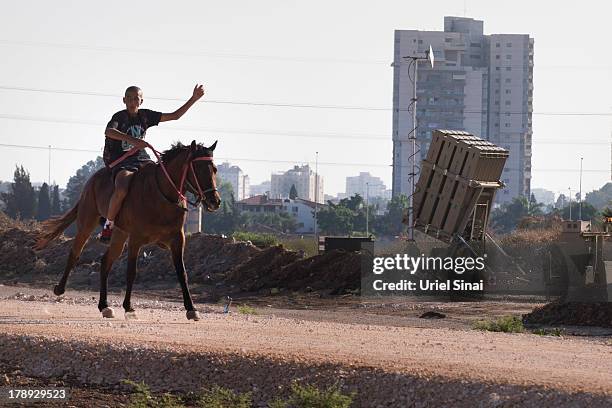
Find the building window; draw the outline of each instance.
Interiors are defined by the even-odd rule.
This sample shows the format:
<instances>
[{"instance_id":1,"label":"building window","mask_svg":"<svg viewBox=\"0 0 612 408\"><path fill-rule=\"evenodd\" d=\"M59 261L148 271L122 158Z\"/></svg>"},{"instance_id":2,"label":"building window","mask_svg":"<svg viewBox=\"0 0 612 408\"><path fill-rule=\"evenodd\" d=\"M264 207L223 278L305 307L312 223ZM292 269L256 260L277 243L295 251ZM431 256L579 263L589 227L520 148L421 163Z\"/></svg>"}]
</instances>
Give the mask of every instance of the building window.
<instances>
[{"instance_id":1,"label":"building window","mask_svg":"<svg viewBox=\"0 0 612 408\"><path fill-rule=\"evenodd\" d=\"M500 43L496 43L495 47L496 45L496 48L498 48L500 47Z\"/></svg>"},{"instance_id":2,"label":"building window","mask_svg":"<svg viewBox=\"0 0 612 408\"><path fill-rule=\"evenodd\" d=\"M505 105L508 106L512 103L509 101L505 101Z\"/></svg>"},{"instance_id":3,"label":"building window","mask_svg":"<svg viewBox=\"0 0 612 408\"><path fill-rule=\"evenodd\" d=\"M511 90L510 89L506 89L505 92L506 94L510 94L511 92Z\"/></svg>"},{"instance_id":4,"label":"building window","mask_svg":"<svg viewBox=\"0 0 612 408\"><path fill-rule=\"evenodd\" d=\"M496 55L495 58L495 59L499 60L500 59L500 55Z\"/></svg>"},{"instance_id":5,"label":"building window","mask_svg":"<svg viewBox=\"0 0 612 408\"><path fill-rule=\"evenodd\" d=\"M452 38L447 38L449 37L445 38L445 42L448 43L452 42Z\"/></svg>"},{"instance_id":6,"label":"building window","mask_svg":"<svg viewBox=\"0 0 612 408\"><path fill-rule=\"evenodd\" d=\"M512 47L512 43L507 43L506 46L508 47Z\"/></svg>"},{"instance_id":7,"label":"building window","mask_svg":"<svg viewBox=\"0 0 612 408\"><path fill-rule=\"evenodd\" d=\"M423 44L423 40L419 39L418 42L419 44Z\"/></svg>"},{"instance_id":8,"label":"building window","mask_svg":"<svg viewBox=\"0 0 612 408\"><path fill-rule=\"evenodd\" d=\"M505 127L508 128L511 126L510 123L505 123Z\"/></svg>"},{"instance_id":9,"label":"building window","mask_svg":"<svg viewBox=\"0 0 612 408\"><path fill-rule=\"evenodd\" d=\"M511 71L511 67L506 67L506 71Z\"/></svg>"},{"instance_id":10,"label":"building window","mask_svg":"<svg viewBox=\"0 0 612 408\"><path fill-rule=\"evenodd\" d=\"M509 60L513 57L510 55L506 55L506 59Z\"/></svg>"},{"instance_id":11,"label":"building window","mask_svg":"<svg viewBox=\"0 0 612 408\"><path fill-rule=\"evenodd\" d=\"M497 129L499 127L499 123L495 123L494 125Z\"/></svg>"},{"instance_id":12,"label":"building window","mask_svg":"<svg viewBox=\"0 0 612 408\"><path fill-rule=\"evenodd\" d=\"M500 70L500 67L495 67L495 70L498 71Z\"/></svg>"},{"instance_id":13,"label":"building window","mask_svg":"<svg viewBox=\"0 0 612 408\"><path fill-rule=\"evenodd\" d=\"M505 83L510 83L511 81L511 79L510 78L506 78L505 81Z\"/></svg>"}]
</instances>

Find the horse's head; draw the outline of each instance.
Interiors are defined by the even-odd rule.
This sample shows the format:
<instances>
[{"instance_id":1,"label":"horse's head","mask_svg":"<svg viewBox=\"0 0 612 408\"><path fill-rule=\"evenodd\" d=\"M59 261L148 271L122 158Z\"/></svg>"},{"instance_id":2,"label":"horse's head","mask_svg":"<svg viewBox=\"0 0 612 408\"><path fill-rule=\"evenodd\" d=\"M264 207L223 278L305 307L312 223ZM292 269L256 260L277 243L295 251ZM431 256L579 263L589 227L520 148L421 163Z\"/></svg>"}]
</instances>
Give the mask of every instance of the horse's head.
<instances>
[{"instance_id":1,"label":"horse's head","mask_svg":"<svg viewBox=\"0 0 612 408\"><path fill-rule=\"evenodd\" d=\"M209 147L198 144L193 140L189 148L191 159L189 164L191 168L186 179L186 186L189 191L197 197L198 201L201 201L205 209L210 212L217 210L220 206L221 200L219 193L217 190L216 177L217 169L213 161L213 152L216 148L217 142Z\"/></svg>"}]
</instances>

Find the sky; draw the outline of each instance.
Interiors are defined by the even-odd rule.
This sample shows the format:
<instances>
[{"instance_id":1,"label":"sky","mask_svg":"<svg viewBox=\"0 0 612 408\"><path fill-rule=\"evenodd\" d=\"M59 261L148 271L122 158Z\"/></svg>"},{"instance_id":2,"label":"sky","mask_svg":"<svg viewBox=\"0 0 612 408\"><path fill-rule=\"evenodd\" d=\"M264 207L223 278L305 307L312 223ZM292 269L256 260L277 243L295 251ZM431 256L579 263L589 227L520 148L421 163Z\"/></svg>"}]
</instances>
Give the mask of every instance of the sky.
<instances>
[{"instance_id":1,"label":"sky","mask_svg":"<svg viewBox=\"0 0 612 408\"><path fill-rule=\"evenodd\" d=\"M255 185L270 178L270 173L288 170L294 164L316 164L323 178L326 195L345 191L345 178L365 171L382 178L390 189L392 149L391 131L393 34L396 29L443 30L444 15L465 16L483 20L485 33L525 33L535 38L532 185L561 193L579 189L580 157L584 157L582 187L586 193L610 181L612 122L612 53L608 52L612 29L608 21L612 8L609 1L554 2L516 1L325 1L259 0L162 2L158 1L116 1L92 2L56 0L4 2L0 18L0 180L11 180L16 165L22 165L30 172L32 181L48 181L64 186L71 175L86 162L99 155L104 143L103 129L113 113L124 108L120 99L126 86L139 85L144 91L144 108L172 112L189 98L195 83L204 83L206 94L182 119L149 129L146 139L160 151L175 142L196 140L210 146L217 139L216 162L227 161L240 166ZM52 151L7 145L53 147Z\"/></svg>"}]
</instances>

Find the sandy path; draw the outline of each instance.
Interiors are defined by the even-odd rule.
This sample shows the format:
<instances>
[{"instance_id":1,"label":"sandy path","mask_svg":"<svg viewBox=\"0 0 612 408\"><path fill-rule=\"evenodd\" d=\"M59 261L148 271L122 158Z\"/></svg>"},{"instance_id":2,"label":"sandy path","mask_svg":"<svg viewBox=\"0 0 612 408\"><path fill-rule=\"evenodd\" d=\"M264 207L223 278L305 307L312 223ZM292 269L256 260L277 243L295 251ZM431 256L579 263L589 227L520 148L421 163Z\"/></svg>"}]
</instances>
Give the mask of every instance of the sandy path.
<instances>
[{"instance_id":1,"label":"sandy path","mask_svg":"<svg viewBox=\"0 0 612 408\"><path fill-rule=\"evenodd\" d=\"M534 385L566 391L578 391L607 394L612 392L612 347L604 342L574 337L567 338L545 337L528 334L509 334L459 330L384 326L309 321L269 316L226 315L219 313L216 307L199 322L187 322L183 312L161 308L140 309L138 321L125 321L120 310L116 310L118 318L111 320L102 320L94 306L32 301L2 300L0 304L0 325L2 333L14 335L40 335L71 341L135 344L184 352L207 353L241 353L255 356L321 363L376 367L388 372L398 372L427 377L433 376L457 380L469 380L529 386Z\"/></svg>"}]
</instances>

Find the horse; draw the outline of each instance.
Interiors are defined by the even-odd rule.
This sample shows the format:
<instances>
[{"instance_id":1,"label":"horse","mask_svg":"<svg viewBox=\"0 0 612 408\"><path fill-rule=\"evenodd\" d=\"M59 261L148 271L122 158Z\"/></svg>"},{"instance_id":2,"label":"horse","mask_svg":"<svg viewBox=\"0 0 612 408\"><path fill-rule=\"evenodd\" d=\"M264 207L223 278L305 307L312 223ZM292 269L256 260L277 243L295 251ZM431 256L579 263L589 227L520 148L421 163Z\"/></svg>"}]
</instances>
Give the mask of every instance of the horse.
<instances>
[{"instance_id":1,"label":"horse","mask_svg":"<svg viewBox=\"0 0 612 408\"><path fill-rule=\"evenodd\" d=\"M221 201L216 184L216 169L212 158L217 142L208 148L194 141L188 146L178 143L158 156L158 163L147 163L133 176L128 193L116 218L109 246L101 260L99 310L104 318L114 318L114 311L107 304L107 279L113 263L122 253L127 240L128 255L126 289L123 305L126 319L136 318L136 314L131 304L131 294L137 268L137 258L142 245L155 244L170 250L177 277L181 287L187 319L198 321L200 316L194 305L189 291L183 258L185 243L183 227L187 211L185 193L189 192L197 198L195 205L202 203L207 212L217 211ZM52 291L58 296L64 293L68 277L92 232L98 224L100 217L105 217L114 185L109 166L98 170L87 182L76 205L63 215L44 222L34 249L38 250L47 246L49 242L61 234L76 219L77 232L62 277Z\"/></svg>"}]
</instances>

